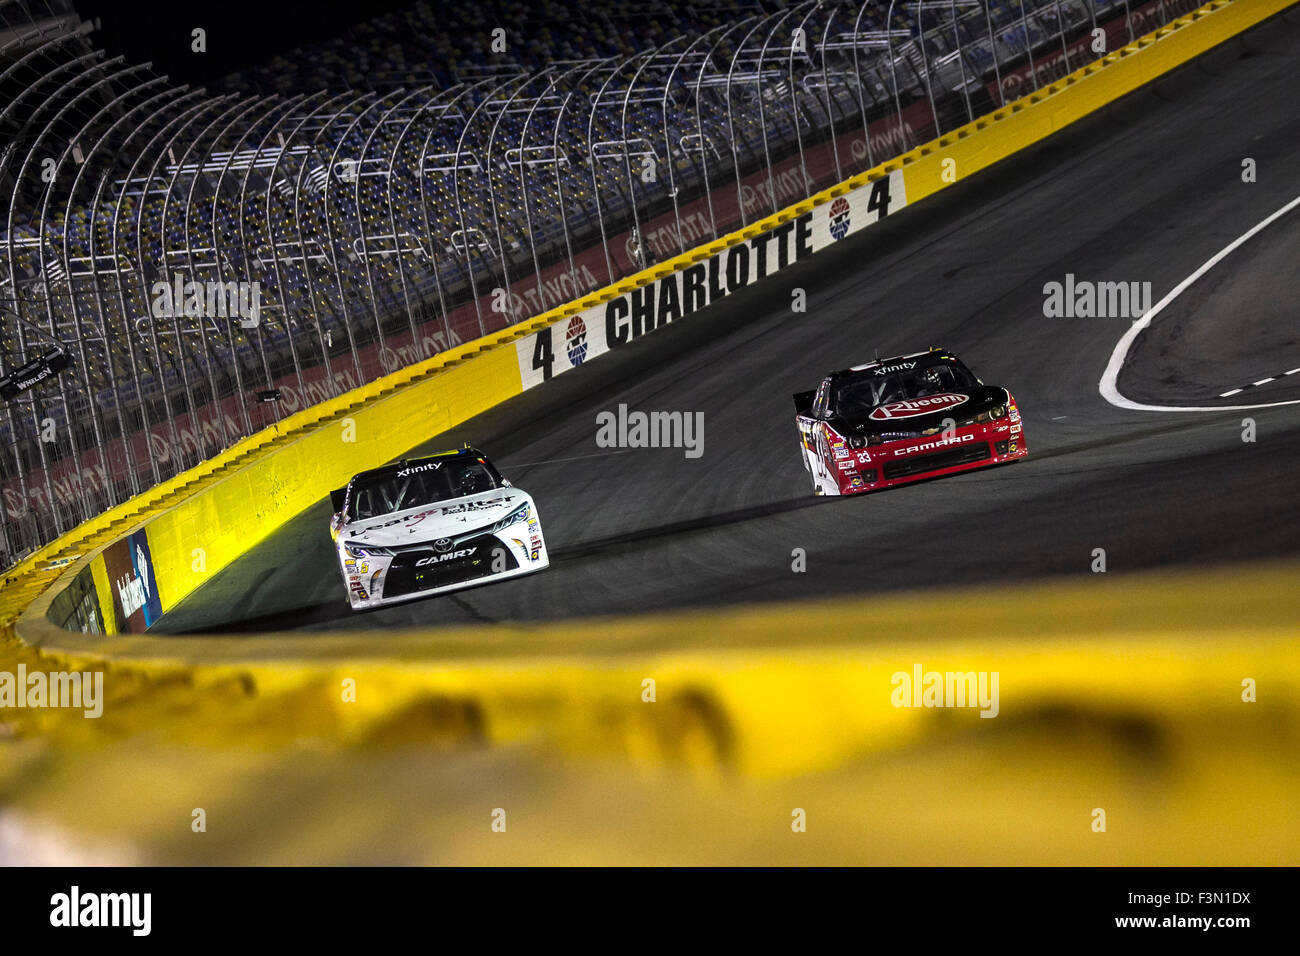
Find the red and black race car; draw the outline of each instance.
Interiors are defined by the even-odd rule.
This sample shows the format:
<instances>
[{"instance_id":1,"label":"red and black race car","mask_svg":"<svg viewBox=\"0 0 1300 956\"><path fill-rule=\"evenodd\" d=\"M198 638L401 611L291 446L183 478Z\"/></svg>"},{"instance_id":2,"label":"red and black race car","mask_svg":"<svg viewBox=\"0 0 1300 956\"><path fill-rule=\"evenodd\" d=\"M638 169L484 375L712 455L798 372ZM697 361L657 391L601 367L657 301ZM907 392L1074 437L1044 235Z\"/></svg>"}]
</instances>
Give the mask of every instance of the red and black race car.
<instances>
[{"instance_id":1,"label":"red and black race car","mask_svg":"<svg viewBox=\"0 0 1300 956\"><path fill-rule=\"evenodd\" d=\"M957 357L938 347L928 351L876 361L829 374L816 390L794 394L804 464L812 476L815 495L847 495L1011 461L1026 456L1027 448L1019 411L1012 395L1005 388L983 385Z\"/></svg>"}]
</instances>

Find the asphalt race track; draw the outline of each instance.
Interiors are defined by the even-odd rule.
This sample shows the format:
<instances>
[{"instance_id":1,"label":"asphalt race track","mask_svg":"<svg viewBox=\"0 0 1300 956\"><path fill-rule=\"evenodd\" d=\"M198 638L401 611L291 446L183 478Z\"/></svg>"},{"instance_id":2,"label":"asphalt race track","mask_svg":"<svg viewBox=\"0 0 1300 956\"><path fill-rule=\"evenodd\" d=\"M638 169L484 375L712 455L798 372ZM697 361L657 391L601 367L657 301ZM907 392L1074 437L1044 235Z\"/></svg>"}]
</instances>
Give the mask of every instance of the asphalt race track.
<instances>
[{"instance_id":1,"label":"asphalt race track","mask_svg":"<svg viewBox=\"0 0 1300 956\"><path fill-rule=\"evenodd\" d=\"M501 584L356 615L347 608L322 501L211 581L163 621L163 631L370 628L535 620L926 588L941 602L946 588L1090 573L1094 548L1105 548L1109 575L1160 566L1254 561L1300 553L1300 511L1293 491L1300 468L1300 405L1216 413L1139 412L1112 406L1097 385L1129 318L1045 318L1043 286L1071 274L1084 280L1150 282L1155 302L1230 242L1300 194L1300 116L1295 96L1300 68L1300 14L1269 23L1006 163L901 213L689 320L657 332L495 409L417 450L435 450L471 440L537 500L553 561L548 572ZM815 499L798 454L791 393L813 387L827 370L934 345L954 350L985 382L1010 387L1024 415L1031 456L1016 464L849 499ZM1300 373L1222 399L1220 393L1300 367L1300 214L1299 208L1278 220L1171 303L1138 340L1118 380L1125 397L1159 405L1254 404L1300 399ZM595 416L622 404L638 410L704 412L704 455L696 460L672 449L599 449ZM808 314L790 313L793 287L807 289ZM790 569L796 547L807 553L807 573ZM1256 160L1257 182L1241 181L1245 158ZM1255 442L1242 441L1244 417L1255 419Z\"/></svg>"}]
</instances>

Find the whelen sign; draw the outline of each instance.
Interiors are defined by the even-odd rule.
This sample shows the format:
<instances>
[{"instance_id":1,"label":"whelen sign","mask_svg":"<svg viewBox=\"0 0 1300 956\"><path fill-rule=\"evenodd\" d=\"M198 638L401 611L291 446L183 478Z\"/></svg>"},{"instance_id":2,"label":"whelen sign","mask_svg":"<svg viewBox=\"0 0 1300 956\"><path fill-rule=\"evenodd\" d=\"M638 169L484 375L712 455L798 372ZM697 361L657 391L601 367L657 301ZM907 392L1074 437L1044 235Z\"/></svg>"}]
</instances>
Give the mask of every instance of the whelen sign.
<instances>
[{"instance_id":1,"label":"whelen sign","mask_svg":"<svg viewBox=\"0 0 1300 956\"><path fill-rule=\"evenodd\" d=\"M58 374L72 365L72 360L62 348L56 347L12 371L0 379L0 396L5 400L11 400Z\"/></svg>"}]
</instances>

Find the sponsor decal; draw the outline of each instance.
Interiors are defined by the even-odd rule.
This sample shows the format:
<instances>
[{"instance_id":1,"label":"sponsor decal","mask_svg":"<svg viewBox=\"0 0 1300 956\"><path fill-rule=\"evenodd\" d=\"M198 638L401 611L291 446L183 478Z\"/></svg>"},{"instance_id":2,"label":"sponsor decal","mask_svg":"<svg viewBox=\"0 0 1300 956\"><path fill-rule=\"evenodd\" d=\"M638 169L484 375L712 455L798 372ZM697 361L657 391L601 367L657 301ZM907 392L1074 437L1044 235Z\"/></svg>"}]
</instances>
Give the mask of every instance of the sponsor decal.
<instances>
[{"instance_id":1,"label":"sponsor decal","mask_svg":"<svg viewBox=\"0 0 1300 956\"><path fill-rule=\"evenodd\" d=\"M418 473L438 469L442 466L443 462L433 462L422 465L413 466L399 470L395 474L396 477L406 477Z\"/></svg>"},{"instance_id":2,"label":"sponsor decal","mask_svg":"<svg viewBox=\"0 0 1300 956\"><path fill-rule=\"evenodd\" d=\"M895 456L910 454L917 452L931 450L954 444L958 444L968 441L973 440L975 436L970 434L966 434L908 446L892 451Z\"/></svg>"},{"instance_id":3,"label":"sponsor decal","mask_svg":"<svg viewBox=\"0 0 1300 956\"><path fill-rule=\"evenodd\" d=\"M576 368L582 364L586 357L587 351L587 329L581 315L572 317L567 327L565 337L565 349L571 365Z\"/></svg>"},{"instance_id":4,"label":"sponsor decal","mask_svg":"<svg viewBox=\"0 0 1300 956\"><path fill-rule=\"evenodd\" d=\"M396 517L387 521L378 522L363 526L354 532L360 537L371 532L404 523L409 526L413 526L431 515L436 514L438 509L434 509L413 515Z\"/></svg>"},{"instance_id":5,"label":"sponsor decal","mask_svg":"<svg viewBox=\"0 0 1300 956\"><path fill-rule=\"evenodd\" d=\"M851 453L842 447L842 442L839 447L832 446L835 448L833 454L836 459L847 459L851 457Z\"/></svg>"},{"instance_id":6,"label":"sponsor decal","mask_svg":"<svg viewBox=\"0 0 1300 956\"><path fill-rule=\"evenodd\" d=\"M916 438L922 437L923 433L912 431L886 432L881 432L879 436L883 441L892 441Z\"/></svg>"},{"instance_id":7,"label":"sponsor decal","mask_svg":"<svg viewBox=\"0 0 1300 956\"><path fill-rule=\"evenodd\" d=\"M829 209L829 231L835 240L842 240L848 234L851 220L850 206L847 200L842 195L832 203Z\"/></svg>"},{"instance_id":8,"label":"sponsor decal","mask_svg":"<svg viewBox=\"0 0 1300 956\"><path fill-rule=\"evenodd\" d=\"M850 487L853 488L864 487L864 482L861 476L855 475L852 479L850 483Z\"/></svg>"},{"instance_id":9,"label":"sponsor decal","mask_svg":"<svg viewBox=\"0 0 1300 956\"><path fill-rule=\"evenodd\" d=\"M869 417L875 420L888 420L919 416L964 403L970 396L956 393L942 393L936 395L910 400L888 403L873 409Z\"/></svg>"},{"instance_id":10,"label":"sponsor decal","mask_svg":"<svg viewBox=\"0 0 1300 956\"><path fill-rule=\"evenodd\" d=\"M855 468L855 463L850 460L836 462L838 469L842 471L850 471Z\"/></svg>"},{"instance_id":11,"label":"sponsor decal","mask_svg":"<svg viewBox=\"0 0 1300 956\"><path fill-rule=\"evenodd\" d=\"M489 510L509 501L505 496L491 499L469 502L465 502L442 509L442 515L450 515Z\"/></svg>"},{"instance_id":12,"label":"sponsor decal","mask_svg":"<svg viewBox=\"0 0 1300 956\"><path fill-rule=\"evenodd\" d=\"M897 363L890 365L884 365L875 370L873 374L881 375L893 372L911 369L916 366L916 362Z\"/></svg>"},{"instance_id":13,"label":"sponsor decal","mask_svg":"<svg viewBox=\"0 0 1300 956\"><path fill-rule=\"evenodd\" d=\"M163 614L154 573L146 529L142 529L115 543L105 550L104 559L112 593L114 614L118 633L142 633Z\"/></svg>"},{"instance_id":14,"label":"sponsor decal","mask_svg":"<svg viewBox=\"0 0 1300 956\"><path fill-rule=\"evenodd\" d=\"M471 556L478 550L476 546L471 548L458 550L440 554L435 554L419 560L415 564L416 567L421 567L433 564L456 560Z\"/></svg>"},{"instance_id":15,"label":"sponsor decal","mask_svg":"<svg viewBox=\"0 0 1300 956\"><path fill-rule=\"evenodd\" d=\"M408 527L414 526L432 515L437 514L437 509L432 509L411 516L405 519Z\"/></svg>"}]
</instances>

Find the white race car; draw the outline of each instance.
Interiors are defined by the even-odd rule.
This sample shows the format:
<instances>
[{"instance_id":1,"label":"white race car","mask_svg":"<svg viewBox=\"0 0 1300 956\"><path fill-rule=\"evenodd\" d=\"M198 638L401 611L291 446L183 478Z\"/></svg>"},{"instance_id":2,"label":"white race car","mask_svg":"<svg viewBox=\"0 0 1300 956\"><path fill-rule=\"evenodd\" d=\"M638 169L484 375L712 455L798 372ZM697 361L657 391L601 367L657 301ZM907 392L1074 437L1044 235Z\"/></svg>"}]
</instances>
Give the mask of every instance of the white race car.
<instances>
[{"instance_id":1,"label":"white race car","mask_svg":"<svg viewBox=\"0 0 1300 956\"><path fill-rule=\"evenodd\" d=\"M514 577L548 568L549 560L533 498L504 479L481 452L466 445L463 449L412 460L403 460L355 475L345 488L330 493L335 512L330 524L350 605L354 610L367 609Z\"/></svg>"}]
</instances>

